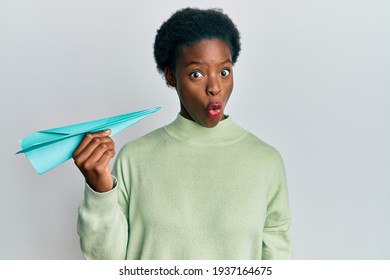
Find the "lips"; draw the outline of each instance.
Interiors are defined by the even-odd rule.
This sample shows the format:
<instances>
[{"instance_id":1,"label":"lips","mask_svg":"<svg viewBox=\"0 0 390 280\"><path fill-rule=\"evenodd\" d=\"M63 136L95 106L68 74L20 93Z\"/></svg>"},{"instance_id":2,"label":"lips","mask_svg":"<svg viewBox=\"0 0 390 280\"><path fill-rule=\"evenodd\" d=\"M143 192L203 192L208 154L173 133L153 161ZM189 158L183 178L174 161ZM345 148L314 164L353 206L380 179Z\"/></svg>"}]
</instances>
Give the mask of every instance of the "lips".
<instances>
[{"instance_id":1,"label":"lips","mask_svg":"<svg viewBox=\"0 0 390 280\"><path fill-rule=\"evenodd\" d=\"M216 118L220 116L222 112L222 104L220 103L212 103L208 105L207 110L208 115L212 118Z\"/></svg>"}]
</instances>

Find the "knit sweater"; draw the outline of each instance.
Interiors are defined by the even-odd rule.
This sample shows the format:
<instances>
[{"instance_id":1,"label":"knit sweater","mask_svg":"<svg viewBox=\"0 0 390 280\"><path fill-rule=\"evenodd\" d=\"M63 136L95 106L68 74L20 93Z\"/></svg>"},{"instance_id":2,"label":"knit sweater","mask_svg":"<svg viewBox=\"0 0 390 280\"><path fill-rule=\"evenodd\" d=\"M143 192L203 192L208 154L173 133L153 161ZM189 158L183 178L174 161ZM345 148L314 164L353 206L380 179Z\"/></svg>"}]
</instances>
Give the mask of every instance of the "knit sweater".
<instances>
[{"instance_id":1,"label":"knit sweater","mask_svg":"<svg viewBox=\"0 0 390 280\"><path fill-rule=\"evenodd\" d=\"M119 153L114 165L113 171L115 186L111 191L104 193L95 192L87 185L85 189L85 196L79 208L78 231L80 237L82 252L87 259L289 259L292 255L290 232L290 217L283 162L278 152L272 147L236 125L230 117L222 121L215 128L205 128L179 115L175 121L125 145Z\"/></svg>"}]
</instances>

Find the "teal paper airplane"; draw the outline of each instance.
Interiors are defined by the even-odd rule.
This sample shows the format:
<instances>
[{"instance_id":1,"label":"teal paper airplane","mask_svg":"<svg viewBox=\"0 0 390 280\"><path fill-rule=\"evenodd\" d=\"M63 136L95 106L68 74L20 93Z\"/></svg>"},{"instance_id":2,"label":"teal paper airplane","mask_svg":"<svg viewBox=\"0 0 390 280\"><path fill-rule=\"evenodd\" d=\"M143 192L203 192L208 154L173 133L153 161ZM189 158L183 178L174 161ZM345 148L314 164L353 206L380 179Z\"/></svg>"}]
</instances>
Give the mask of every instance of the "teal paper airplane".
<instances>
[{"instance_id":1,"label":"teal paper airplane","mask_svg":"<svg viewBox=\"0 0 390 280\"><path fill-rule=\"evenodd\" d=\"M24 153L36 171L40 174L42 174L66 161L71 158L73 152L81 142L85 134L89 132L95 132L110 129L112 130L110 137L116 134L162 108L160 107L135 112L87 122L46 130L36 132L20 140L19 142L22 149L16 153Z\"/></svg>"}]
</instances>

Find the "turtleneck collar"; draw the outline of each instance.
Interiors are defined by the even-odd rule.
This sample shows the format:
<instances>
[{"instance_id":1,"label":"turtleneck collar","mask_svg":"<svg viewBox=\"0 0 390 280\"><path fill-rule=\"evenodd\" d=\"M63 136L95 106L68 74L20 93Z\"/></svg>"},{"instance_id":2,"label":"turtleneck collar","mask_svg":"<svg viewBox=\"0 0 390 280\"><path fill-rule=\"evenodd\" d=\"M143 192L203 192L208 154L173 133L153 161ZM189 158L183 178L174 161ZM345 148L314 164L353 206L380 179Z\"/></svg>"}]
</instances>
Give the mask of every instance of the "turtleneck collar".
<instances>
[{"instance_id":1,"label":"turtleneck collar","mask_svg":"<svg viewBox=\"0 0 390 280\"><path fill-rule=\"evenodd\" d=\"M247 134L247 132L234 123L231 117L228 117L218 123L215 127L211 128L204 127L191 120L189 120L178 114L177 118L170 124L164 127L165 132L170 136L179 140L183 141L188 142L188 144L208 146L213 145L224 145L229 144L235 142L239 140Z\"/></svg>"}]
</instances>

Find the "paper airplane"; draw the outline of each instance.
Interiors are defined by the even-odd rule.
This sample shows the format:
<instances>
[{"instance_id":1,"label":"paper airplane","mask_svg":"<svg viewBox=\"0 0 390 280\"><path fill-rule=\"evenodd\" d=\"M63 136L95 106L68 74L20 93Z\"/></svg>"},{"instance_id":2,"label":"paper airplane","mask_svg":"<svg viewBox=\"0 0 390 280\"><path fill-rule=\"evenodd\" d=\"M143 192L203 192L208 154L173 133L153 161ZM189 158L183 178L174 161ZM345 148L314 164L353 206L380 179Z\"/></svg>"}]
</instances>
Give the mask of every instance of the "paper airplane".
<instances>
[{"instance_id":1,"label":"paper airplane","mask_svg":"<svg viewBox=\"0 0 390 280\"><path fill-rule=\"evenodd\" d=\"M111 136L116 134L162 108L160 107L156 107L151 109L135 112L87 122L35 132L19 141L22 149L15 154L24 153L36 171L40 174L42 174L57 166L71 158L73 152L81 142L85 134L89 132L94 132L111 129Z\"/></svg>"}]
</instances>

